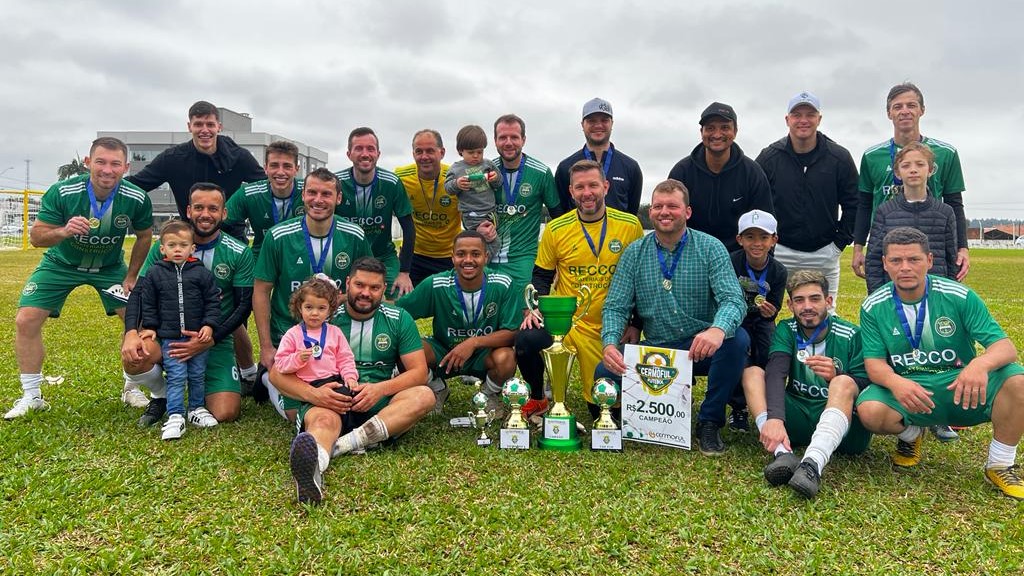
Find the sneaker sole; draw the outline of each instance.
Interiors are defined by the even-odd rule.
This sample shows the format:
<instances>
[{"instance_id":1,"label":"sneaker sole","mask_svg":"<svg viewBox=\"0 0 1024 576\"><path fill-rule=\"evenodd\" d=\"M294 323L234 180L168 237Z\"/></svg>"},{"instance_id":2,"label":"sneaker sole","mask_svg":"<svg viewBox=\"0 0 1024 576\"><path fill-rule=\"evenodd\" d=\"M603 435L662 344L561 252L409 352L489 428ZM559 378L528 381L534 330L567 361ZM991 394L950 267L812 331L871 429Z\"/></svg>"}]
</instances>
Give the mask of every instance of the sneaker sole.
<instances>
[{"instance_id":1,"label":"sneaker sole","mask_svg":"<svg viewBox=\"0 0 1024 576\"><path fill-rule=\"evenodd\" d=\"M811 486L803 484L799 476L795 476L786 484L791 488L799 495L809 500L815 498L819 490Z\"/></svg>"},{"instance_id":2,"label":"sneaker sole","mask_svg":"<svg viewBox=\"0 0 1024 576\"><path fill-rule=\"evenodd\" d=\"M1018 501L1024 501L1024 497L1018 497L1008 493L1005 491L997 484L989 478L988 474L983 472L983 476L985 480L990 486L996 490L1001 494L1006 497Z\"/></svg>"},{"instance_id":3,"label":"sneaker sole","mask_svg":"<svg viewBox=\"0 0 1024 576\"><path fill-rule=\"evenodd\" d=\"M290 453L290 466L296 485L297 499L300 504L306 503L319 504L322 499L322 492L315 482L315 472L318 465L318 456L317 443L311 435L305 433L295 438Z\"/></svg>"},{"instance_id":4,"label":"sneaker sole","mask_svg":"<svg viewBox=\"0 0 1024 576\"><path fill-rule=\"evenodd\" d=\"M724 455L726 449L716 450L707 450L700 446L699 450L702 455L710 457L716 457Z\"/></svg>"},{"instance_id":5,"label":"sneaker sole","mask_svg":"<svg viewBox=\"0 0 1024 576\"><path fill-rule=\"evenodd\" d=\"M789 468L781 465L774 468L773 469L770 464L764 469L764 477L769 484L776 487L788 484L792 478L795 470Z\"/></svg>"}]
</instances>

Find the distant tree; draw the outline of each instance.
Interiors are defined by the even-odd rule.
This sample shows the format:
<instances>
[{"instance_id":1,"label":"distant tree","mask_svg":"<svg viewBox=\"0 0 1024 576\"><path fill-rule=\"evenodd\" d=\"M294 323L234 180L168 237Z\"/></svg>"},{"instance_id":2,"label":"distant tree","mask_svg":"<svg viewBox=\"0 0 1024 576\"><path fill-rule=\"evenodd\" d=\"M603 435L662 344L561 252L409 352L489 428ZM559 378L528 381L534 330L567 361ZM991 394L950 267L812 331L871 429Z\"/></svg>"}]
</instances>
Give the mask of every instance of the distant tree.
<instances>
[{"instance_id":1,"label":"distant tree","mask_svg":"<svg viewBox=\"0 0 1024 576\"><path fill-rule=\"evenodd\" d=\"M637 217L645 230L653 230L653 225L649 216L650 204L640 204L638 210Z\"/></svg>"},{"instance_id":2,"label":"distant tree","mask_svg":"<svg viewBox=\"0 0 1024 576\"><path fill-rule=\"evenodd\" d=\"M65 180L79 175L88 173L88 167L85 166L81 158L76 154L75 158L70 162L59 167L58 170L58 180Z\"/></svg>"}]
</instances>

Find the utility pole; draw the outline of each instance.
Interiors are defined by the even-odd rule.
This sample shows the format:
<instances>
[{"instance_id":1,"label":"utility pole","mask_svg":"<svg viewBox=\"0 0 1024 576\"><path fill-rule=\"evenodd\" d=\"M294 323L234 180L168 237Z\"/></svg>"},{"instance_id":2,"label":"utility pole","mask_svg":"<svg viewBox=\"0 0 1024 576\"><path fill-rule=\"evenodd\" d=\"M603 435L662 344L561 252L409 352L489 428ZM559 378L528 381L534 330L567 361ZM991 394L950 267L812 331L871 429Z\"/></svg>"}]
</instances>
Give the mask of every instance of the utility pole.
<instances>
[{"instance_id":1,"label":"utility pole","mask_svg":"<svg viewBox=\"0 0 1024 576\"><path fill-rule=\"evenodd\" d=\"M31 159L25 159L26 168L25 177L25 189L28 190L31 188L30 183L30 167Z\"/></svg>"}]
</instances>

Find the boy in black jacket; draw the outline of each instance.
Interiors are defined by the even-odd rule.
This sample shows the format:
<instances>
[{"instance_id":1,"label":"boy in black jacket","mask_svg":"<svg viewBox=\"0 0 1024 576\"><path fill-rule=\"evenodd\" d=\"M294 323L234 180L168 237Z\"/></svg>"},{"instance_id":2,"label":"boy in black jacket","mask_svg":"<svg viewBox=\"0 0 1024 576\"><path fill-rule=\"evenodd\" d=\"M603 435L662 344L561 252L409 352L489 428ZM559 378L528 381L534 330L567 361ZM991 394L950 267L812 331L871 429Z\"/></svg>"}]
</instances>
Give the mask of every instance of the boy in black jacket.
<instances>
[{"instance_id":1,"label":"boy in black jacket","mask_svg":"<svg viewBox=\"0 0 1024 576\"><path fill-rule=\"evenodd\" d=\"M737 240L742 249L731 252L730 257L746 300L748 311L741 324L751 337L749 365L744 372L744 380L752 369L763 371L768 359L768 354L775 328L775 321L783 300L787 278L787 269L772 256L771 252L777 241L777 221L772 214L756 209L745 213L739 218ZM749 429L745 399L742 387L737 387L729 403L731 407L730 427L736 430L745 431Z\"/></svg>"},{"instance_id":2,"label":"boy in black jacket","mask_svg":"<svg viewBox=\"0 0 1024 576\"><path fill-rule=\"evenodd\" d=\"M139 329L141 338L157 338L161 341L162 363L166 373L168 418L162 429L162 440L180 439L185 429L184 391L187 379L189 389L188 408L188 421L198 427L213 427L218 422L204 406L207 351L184 360L171 357L169 345L173 342L187 340L190 332L197 332L199 341L206 342L210 340L220 315L219 292L212 274L200 261L191 256L195 248L193 229L187 221L173 220L163 227L160 236L160 251L164 259L156 262L140 280L130 295L126 315L126 326Z\"/></svg>"}]
</instances>

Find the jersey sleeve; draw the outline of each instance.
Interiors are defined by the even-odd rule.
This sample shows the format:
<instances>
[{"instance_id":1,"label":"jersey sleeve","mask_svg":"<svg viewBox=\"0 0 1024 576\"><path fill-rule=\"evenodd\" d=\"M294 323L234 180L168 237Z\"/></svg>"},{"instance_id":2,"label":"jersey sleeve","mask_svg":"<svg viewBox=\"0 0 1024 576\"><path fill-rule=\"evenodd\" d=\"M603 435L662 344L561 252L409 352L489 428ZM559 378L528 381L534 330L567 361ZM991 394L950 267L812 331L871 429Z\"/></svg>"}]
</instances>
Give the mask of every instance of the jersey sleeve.
<instances>
[{"instance_id":1,"label":"jersey sleeve","mask_svg":"<svg viewBox=\"0 0 1024 576\"><path fill-rule=\"evenodd\" d=\"M517 330L522 320L522 308L519 304L519 300L516 296L517 292L515 282L508 289L503 291L502 299L500 303L500 316L498 329Z\"/></svg>"},{"instance_id":2,"label":"jersey sleeve","mask_svg":"<svg viewBox=\"0 0 1024 576\"><path fill-rule=\"evenodd\" d=\"M243 288L252 287L254 283L254 278L255 258L250 248L245 247L237 260L235 267L235 273L233 279L233 286Z\"/></svg>"},{"instance_id":3,"label":"jersey sleeve","mask_svg":"<svg viewBox=\"0 0 1024 576\"><path fill-rule=\"evenodd\" d=\"M410 314L406 310L401 310L399 319L398 344L399 355L403 355L423 349L423 344L420 338L418 327Z\"/></svg>"},{"instance_id":4,"label":"jersey sleeve","mask_svg":"<svg viewBox=\"0 0 1024 576\"><path fill-rule=\"evenodd\" d=\"M863 344L861 330L856 330L850 340L850 353L844 372L855 378L862 378L867 379L868 377L864 363Z\"/></svg>"},{"instance_id":5,"label":"jersey sleeve","mask_svg":"<svg viewBox=\"0 0 1024 576\"><path fill-rule=\"evenodd\" d=\"M549 167L542 178L543 194L543 202L548 208L550 213L554 216L561 215L565 210L561 204L561 200L557 191L554 178Z\"/></svg>"},{"instance_id":6,"label":"jersey sleeve","mask_svg":"<svg viewBox=\"0 0 1024 576\"><path fill-rule=\"evenodd\" d=\"M863 193L874 195L874 185L869 168L870 167L867 156L867 153L862 155L860 163L858 182L858 190Z\"/></svg>"},{"instance_id":7,"label":"jersey sleeve","mask_svg":"<svg viewBox=\"0 0 1024 576\"><path fill-rule=\"evenodd\" d=\"M399 298L394 304L400 308L414 319L430 317L434 316L432 301L433 286L429 278L421 282L410 292Z\"/></svg>"},{"instance_id":8,"label":"jersey sleeve","mask_svg":"<svg viewBox=\"0 0 1024 576\"><path fill-rule=\"evenodd\" d=\"M260 254L255 266L253 274L254 279L274 283L277 279L280 271L279 252L278 244L273 235L269 233L265 238L261 249Z\"/></svg>"},{"instance_id":9,"label":"jersey sleeve","mask_svg":"<svg viewBox=\"0 0 1024 576\"><path fill-rule=\"evenodd\" d=\"M882 327L879 323L875 313L862 308L860 316L861 326L861 335L863 358L880 359L887 359L887 350L884 337L881 331Z\"/></svg>"},{"instance_id":10,"label":"jersey sleeve","mask_svg":"<svg viewBox=\"0 0 1024 576\"><path fill-rule=\"evenodd\" d=\"M247 217L247 212L245 200L245 186L243 185L230 196L225 205L227 216L224 222L226 224L236 224L244 222Z\"/></svg>"},{"instance_id":11,"label":"jersey sleeve","mask_svg":"<svg viewBox=\"0 0 1024 576\"><path fill-rule=\"evenodd\" d=\"M552 227L549 225L544 227L538 247L538 251L535 263L538 266L547 270L555 270L558 262L556 246L552 231Z\"/></svg>"},{"instance_id":12,"label":"jersey sleeve","mask_svg":"<svg viewBox=\"0 0 1024 576\"><path fill-rule=\"evenodd\" d=\"M943 195L947 195L965 191L965 184L960 161L958 151L954 151L950 160L943 168L942 180L943 184Z\"/></svg>"},{"instance_id":13,"label":"jersey sleeve","mask_svg":"<svg viewBox=\"0 0 1024 576\"><path fill-rule=\"evenodd\" d=\"M394 209L394 216L399 218L411 215L413 212L410 200L400 179L392 187L392 192Z\"/></svg>"},{"instance_id":14,"label":"jersey sleeve","mask_svg":"<svg viewBox=\"0 0 1024 576\"><path fill-rule=\"evenodd\" d=\"M994 319L986 306L979 296L972 290L968 290L965 307L965 312L962 317L971 338L987 348L994 343L1008 337L1005 332Z\"/></svg>"},{"instance_id":15,"label":"jersey sleeve","mask_svg":"<svg viewBox=\"0 0 1024 576\"><path fill-rule=\"evenodd\" d=\"M52 225L63 226L71 216L65 213L64 204L61 200L58 184L53 184L43 196L40 202L40 209L37 215L37 220Z\"/></svg>"},{"instance_id":16,"label":"jersey sleeve","mask_svg":"<svg viewBox=\"0 0 1024 576\"><path fill-rule=\"evenodd\" d=\"M791 328L788 321L783 321L777 325L773 334L772 341L769 350L769 355L778 352L783 353L788 355L792 355L795 348L795 339Z\"/></svg>"},{"instance_id":17,"label":"jersey sleeve","mask_svg":"<svg viewBox=\"0 0 1024 576\"><path fill-rule=\"evenodd\" d=\"M152 264L160 259L160 243L154 241L139 271L138 276L141 279Z\"/></svg>"},{"instance_id":18,"label":"jersey sleeve","mask_svg":"<svg viewBox=\"0 0 1024 576\"><path fill-rule=\"evenodd\" d=\"M135 213L131 219L132 227L135 230L147 230L152 228L153 224L153 208L152 201L148 194L143 193L143 201L137 207Z\"/></svg>"}]
</instances>

